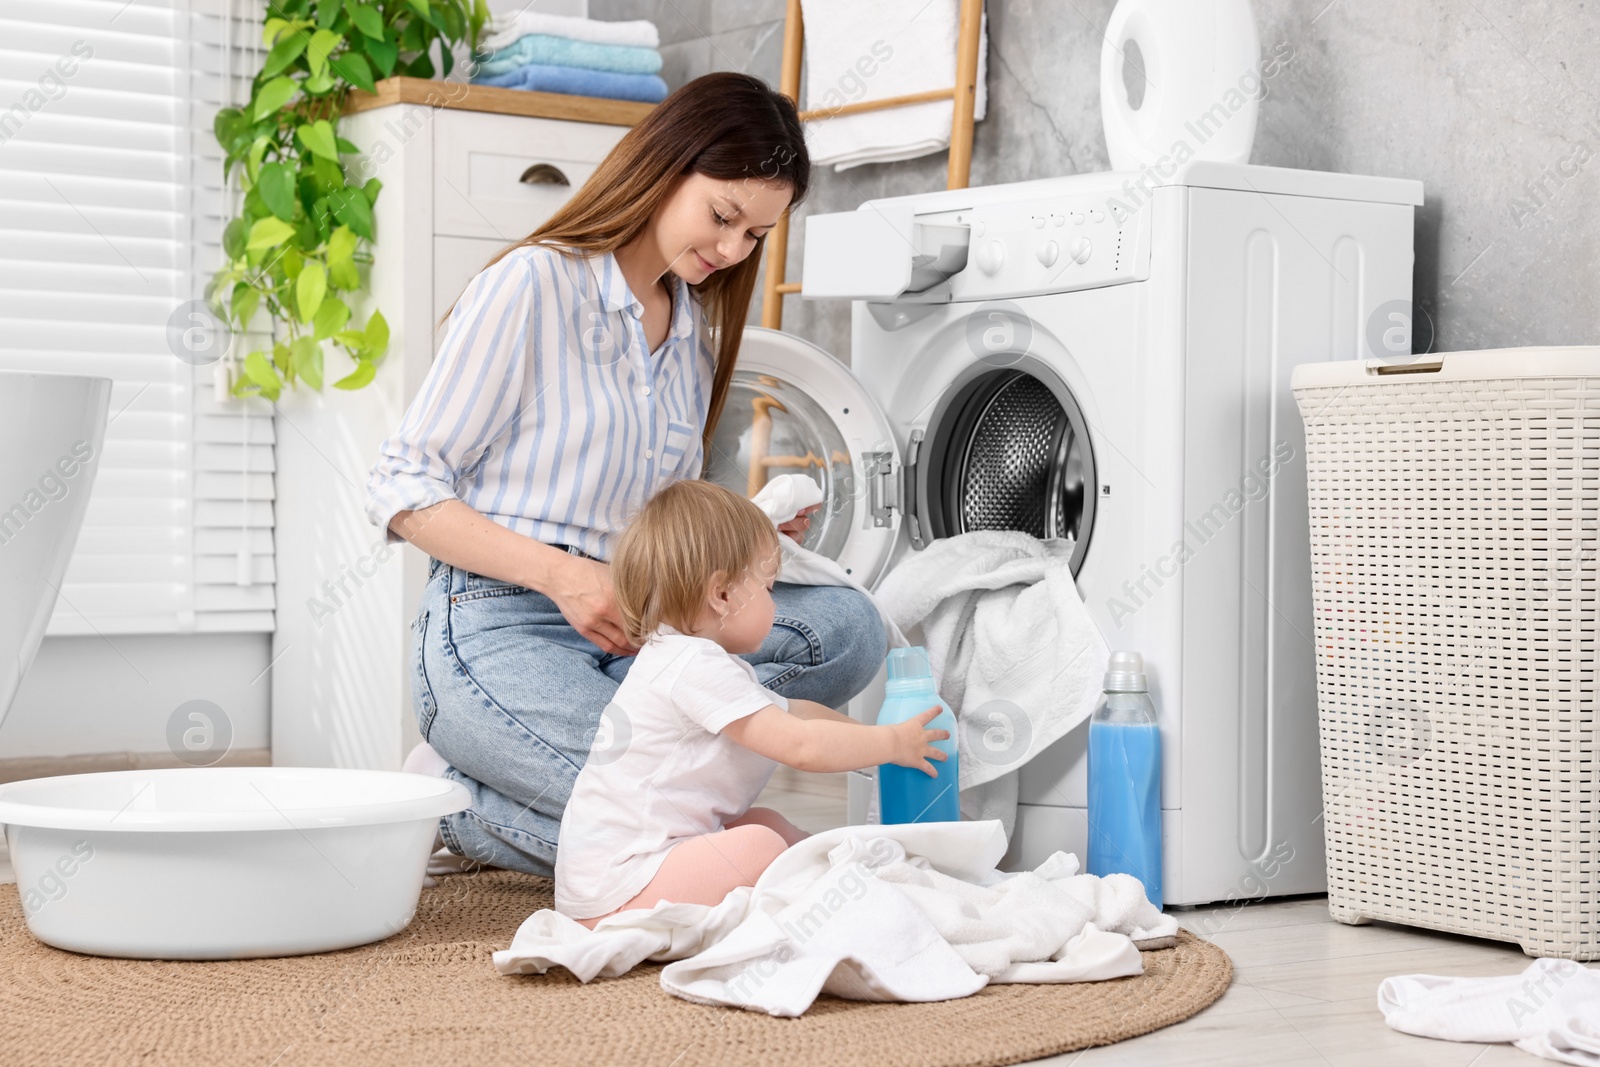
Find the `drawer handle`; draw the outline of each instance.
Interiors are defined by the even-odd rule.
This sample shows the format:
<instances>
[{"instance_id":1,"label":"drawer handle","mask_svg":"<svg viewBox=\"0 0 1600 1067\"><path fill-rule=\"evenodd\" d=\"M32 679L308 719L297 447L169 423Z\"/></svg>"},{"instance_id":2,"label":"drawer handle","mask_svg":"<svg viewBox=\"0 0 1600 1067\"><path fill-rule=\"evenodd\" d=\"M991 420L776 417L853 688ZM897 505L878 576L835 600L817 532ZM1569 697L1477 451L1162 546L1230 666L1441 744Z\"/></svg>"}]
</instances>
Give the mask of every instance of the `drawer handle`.
<instances>
[{"instance_id":1,"label":"drawer handle","mask_svg":"<svg viewBox=\"0 0 1600 1067\"><path fill-rule=\"evenodd\" d=\"M527 168L520 177L520 182L528 184L545 184L565 186L570 186L570 182L566 175L557 167L548 163L537 163Z\"/></svg>"}]
</instances>

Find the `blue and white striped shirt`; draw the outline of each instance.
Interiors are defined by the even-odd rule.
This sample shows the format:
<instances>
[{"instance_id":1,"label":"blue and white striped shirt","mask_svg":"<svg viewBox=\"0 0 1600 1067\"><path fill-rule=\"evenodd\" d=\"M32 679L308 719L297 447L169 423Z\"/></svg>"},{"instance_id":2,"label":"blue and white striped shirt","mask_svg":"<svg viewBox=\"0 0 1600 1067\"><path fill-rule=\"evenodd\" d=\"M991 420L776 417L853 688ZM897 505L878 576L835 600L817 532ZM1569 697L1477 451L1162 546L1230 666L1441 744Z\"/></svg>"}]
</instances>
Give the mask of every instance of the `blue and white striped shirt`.
<instances>
[{"instance_id":1,"label":"blue and white striped shirt","mask_svg":"<svg viewBox=\"0 0 1600 1067\"><path fill-rule=\"evenodd\" d=\"M714 364L705 312L685 281L674 275L673 319L662 346L650 354L641 319L643 305L630 290L613 255L567 256L546 245L517 248L473 277L452 313L439 351L398 430L384 442L367 483L367 517L385 531L394 514L456 498L509 529L548 543L571 545L607 561L612 539L653 492L676 479L698 477Z\"/></svg>"}]
</instances>

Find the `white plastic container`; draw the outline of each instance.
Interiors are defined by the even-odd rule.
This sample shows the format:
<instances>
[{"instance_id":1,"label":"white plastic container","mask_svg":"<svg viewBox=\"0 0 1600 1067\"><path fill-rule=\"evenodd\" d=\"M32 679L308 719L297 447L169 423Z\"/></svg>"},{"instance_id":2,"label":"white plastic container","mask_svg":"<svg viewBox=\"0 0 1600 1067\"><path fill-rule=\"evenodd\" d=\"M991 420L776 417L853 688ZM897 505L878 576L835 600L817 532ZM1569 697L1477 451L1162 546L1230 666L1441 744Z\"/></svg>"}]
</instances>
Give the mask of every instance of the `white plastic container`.
<instances>
[{"instance_id":1,"label":"white plastic container","mask_svg":"<svg viewBox=\"0 0 1600 1067\"><path fill-rule=\"evenodd\" d=\"M196 960L284 956L336 950L387 938L405 928L414 914L439 818L469 807L470 794L460 783L420 774L331 768L249 767L160 769L61 776L0 784L0 811L27 923L34 936L55 947L100 956Z\"/></svg>"},{"instance_id":2,"label":"white plastic container","mask_svg":"<svg viewBox=\"0 0 1600 1067\"><path fill-rule=\"evenodd\" d=\"M1162 160L1178 165L1190 158L1247 164L1255 136L1262 78L1259 37L1249 0L1120 0L1109 20L1101 49L1100 92L1103 124L1112 170L1134 171L1155 164L1164 178L1173 172ZM1143 82L1142 99L1130 100L1128 82Z\"/></svg>"}]
</instances>

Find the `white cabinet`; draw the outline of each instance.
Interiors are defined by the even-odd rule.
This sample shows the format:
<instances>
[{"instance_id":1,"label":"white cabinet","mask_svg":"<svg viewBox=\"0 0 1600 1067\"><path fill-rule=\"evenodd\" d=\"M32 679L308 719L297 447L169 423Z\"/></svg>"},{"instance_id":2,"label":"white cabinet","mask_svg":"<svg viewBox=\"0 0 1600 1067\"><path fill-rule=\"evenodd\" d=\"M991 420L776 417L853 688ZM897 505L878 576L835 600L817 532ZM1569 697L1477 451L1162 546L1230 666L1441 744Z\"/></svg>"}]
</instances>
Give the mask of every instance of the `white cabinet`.
<instances>
[{"instance_id":1,"label":"white cabinet","mask_svg":"<svg viewBox=\"0 0 1600 1067\"><path fill-rule=\"evenodd\" d=\"M401 101L344 116L340 135L366 150L351 169L359 181L374 175L384 183L375 211L376 238L369 296L357 312L357 322L375 305L391 324L391 348L372 385L350 393L330 387L350 369L348 361L329 348L324 391L287 390L278 405L276 547L278 606L273 644L271 741L274 764L396 769L418 736L411 705L410 625L418 610L429 560L409 544L389 545L365 515L366 482L381 441L397 428L435 353L437 321L475 273L501 249L527 235L575 192L644 108L623 114L616 104L593 102L601 121L495 113L416 101L410 92L394 94ZM494 100L518 111L536 107L541 95L457 88L454 99ZM584 108L578 97L551 102L552 109L567 116Z\"/></svg>"}]
</instances>

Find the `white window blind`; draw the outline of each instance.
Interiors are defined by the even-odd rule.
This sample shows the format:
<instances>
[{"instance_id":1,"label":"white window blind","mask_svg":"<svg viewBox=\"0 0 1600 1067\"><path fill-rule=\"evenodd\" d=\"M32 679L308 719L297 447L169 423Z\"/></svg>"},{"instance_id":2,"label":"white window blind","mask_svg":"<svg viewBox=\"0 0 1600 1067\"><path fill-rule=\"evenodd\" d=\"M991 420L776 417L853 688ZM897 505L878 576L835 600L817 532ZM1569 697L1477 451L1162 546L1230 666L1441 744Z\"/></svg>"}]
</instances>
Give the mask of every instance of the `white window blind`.
<instances>
[{"instance_id":1,"label":"white window blind","mask_svg":"<svg viewBox=\"0 0 1600 1067\"><path fill-rule=\"evenodd\" d=\"M238 203L237 190L224 188L220 150L209 130L218 106L242 102L259 61L261 0L0 0L0 368L103 375L114 379L107 432L87 513L47 634L269 631L273 628L273 428L271 407L261 400L216 400L212 384L216 368L180 360L169 341L169 323L187 301L198 300L220 260L224 206Z\"/></svg>"}]
</instances>

